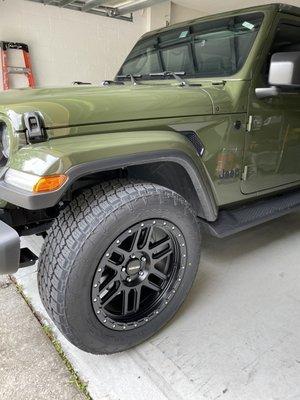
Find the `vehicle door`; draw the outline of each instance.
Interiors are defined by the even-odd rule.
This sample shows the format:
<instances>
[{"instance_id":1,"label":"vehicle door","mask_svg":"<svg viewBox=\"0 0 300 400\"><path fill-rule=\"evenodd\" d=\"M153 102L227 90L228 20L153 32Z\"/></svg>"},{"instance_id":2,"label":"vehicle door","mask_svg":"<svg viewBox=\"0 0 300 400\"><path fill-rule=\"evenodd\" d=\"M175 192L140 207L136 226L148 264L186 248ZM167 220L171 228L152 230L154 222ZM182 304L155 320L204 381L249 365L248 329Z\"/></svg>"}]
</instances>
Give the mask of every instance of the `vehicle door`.
<instances>
[{"instance_id":1,"label":"vehicle door","mask_svg":"<svg viewBox=\"0 0 300 400\"><path fill-rule=\"evenodd\" d=\"M279 189L300 184L300 90L298 89L280 91L277 96L260 99L256 96L255 89L268 86L268 76L271 57L274 53L283 52L300 51L300 18L292 15L278 14L270 35L271 39L266 38L270 43L265 50L254 79L250 93L248 115L249 119L248 130L245 141L243 176L241 187L242 192L246 194L277 188Z\"/></svg>"}]
</instances>

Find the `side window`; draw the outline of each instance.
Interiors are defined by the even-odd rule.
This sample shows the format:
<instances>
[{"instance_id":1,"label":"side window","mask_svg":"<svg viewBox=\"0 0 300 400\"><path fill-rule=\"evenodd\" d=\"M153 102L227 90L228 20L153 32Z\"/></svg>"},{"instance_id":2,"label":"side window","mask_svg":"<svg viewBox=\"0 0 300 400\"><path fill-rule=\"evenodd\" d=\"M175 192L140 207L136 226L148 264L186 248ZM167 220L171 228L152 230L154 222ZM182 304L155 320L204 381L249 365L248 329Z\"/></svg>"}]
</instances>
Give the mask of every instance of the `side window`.
<instances>
[{"instance_id":1,"label":"side window","mask_svg":"<svg viewBox=\"0 0 300 400\"><path fill-rule=\"evenodd\" d=\"M268 82L268 76L270 65L271 58L274 53L283 52L287 52L300 51L300 21L299 23L291 21L283 21L279 23L276 31L274 40L272 44L265 64L263 68L263 79L265 84L269 83Z\"/></svg>"}]
</instances>

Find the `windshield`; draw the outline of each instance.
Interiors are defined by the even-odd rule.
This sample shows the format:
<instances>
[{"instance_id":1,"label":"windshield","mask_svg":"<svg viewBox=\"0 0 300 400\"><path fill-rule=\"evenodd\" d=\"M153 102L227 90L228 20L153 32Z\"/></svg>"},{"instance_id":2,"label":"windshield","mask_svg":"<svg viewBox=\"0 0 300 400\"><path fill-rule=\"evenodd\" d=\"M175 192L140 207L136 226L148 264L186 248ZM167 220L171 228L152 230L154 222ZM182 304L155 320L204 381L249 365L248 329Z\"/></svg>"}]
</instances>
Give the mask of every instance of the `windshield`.
<instances>
[{"instance_id":1,"label":"windshield","mask_svg":"<svg viewBox=\"0 0 300 400\"><path fill-rule=\"evenodd\" d=\"M220 77L233 75L244 65L263 20L263 13L252 13L223 19L203 22L197 22L185 27L157 34L139 41L127 58L117 75L135 75L147 79L159 79L159 75L155 77L148 75L152 73L157 73L165 71L184 72L186 77Z\"/></svg>"}]
</instances>

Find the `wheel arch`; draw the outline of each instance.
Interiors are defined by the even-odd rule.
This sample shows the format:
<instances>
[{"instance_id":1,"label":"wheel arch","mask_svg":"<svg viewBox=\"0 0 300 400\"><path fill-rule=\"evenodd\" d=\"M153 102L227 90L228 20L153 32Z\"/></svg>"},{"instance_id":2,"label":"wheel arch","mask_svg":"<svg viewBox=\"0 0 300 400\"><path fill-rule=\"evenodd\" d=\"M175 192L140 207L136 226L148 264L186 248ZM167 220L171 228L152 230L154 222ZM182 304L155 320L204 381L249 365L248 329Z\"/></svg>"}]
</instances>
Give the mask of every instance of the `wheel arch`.
<instances>
[{"instance_id":1,"label":"wheel arch","mask_svg":"<svg viewBox=\"0 0 300 400\"><path fill-rule=\"evenodd\" d=\"M99 160L88 163L78 165L71 168L67 173L72 184L77 182L82 179L88 180L96 175L96 179L101 179L102 172L102 179L106 179L107 173L109 178L119 176L125 176L129 178L155 183L175 191L188 201L192 206L198 216L210 221L216 220L218 212L217 206L212 188L211 183L202 165L196 166L193 160L185 154L177 150L164 150L153 152L140 154L136 155L117 157L107 160Z\"/></svg>"},{"instance_id":2,"label":"wheel arch","mask_svg":"<svg viewBox=\"0 0 300 400\"><path fill-rule=\"evenodd\" d=\"M209 221L213 221L217 219L218 209L211 183L202 163L200 162L196 164L188 155L181 151L169 149L130 155L113 157L106 159L101 159L89 162L81 163L71 167L65 172L69 179L62 188L53 192L41 193L33 193L0 182L1 196L7 202L18 206L28 210L39 210L53 207L59 203L62 199L72 196L73 192L81 186L77 184L82 180L89 181L93 184L105 179L105 174L109 174L108 179L115 176L114 174L123 174L130 178L148 181L154 183L159 184L173 190L181 195L192 205L197 215Z\"/></svg>"}]
</instances>

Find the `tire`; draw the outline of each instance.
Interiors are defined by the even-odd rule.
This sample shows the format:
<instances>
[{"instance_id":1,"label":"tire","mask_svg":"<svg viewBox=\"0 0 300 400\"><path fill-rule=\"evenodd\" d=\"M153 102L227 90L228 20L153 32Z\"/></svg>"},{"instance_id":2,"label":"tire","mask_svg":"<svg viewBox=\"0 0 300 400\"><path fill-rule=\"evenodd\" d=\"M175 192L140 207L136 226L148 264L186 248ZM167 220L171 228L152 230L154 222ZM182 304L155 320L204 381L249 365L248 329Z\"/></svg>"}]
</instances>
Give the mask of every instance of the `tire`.
<instances>
[{"instance_id":1,"label":"tire","mask_svg":"<svg viewBox=\"0 0 300 400\"><path fill-rule=\"evenodd\" d=\"M96 354L109 354L124 351L144 341L155 333L172 318L187 296L196 275L200 259L201 240L198 223L191 207L183 198L173 191L154 184L123 180L114 180L85 190L66 207L52 225L45 240L39 262L38 273L38 283L41 299L48 313L59 329L69 341L82 350ZM134 254L128 254L136 249Z\"/></svg>"}]
</instances>

